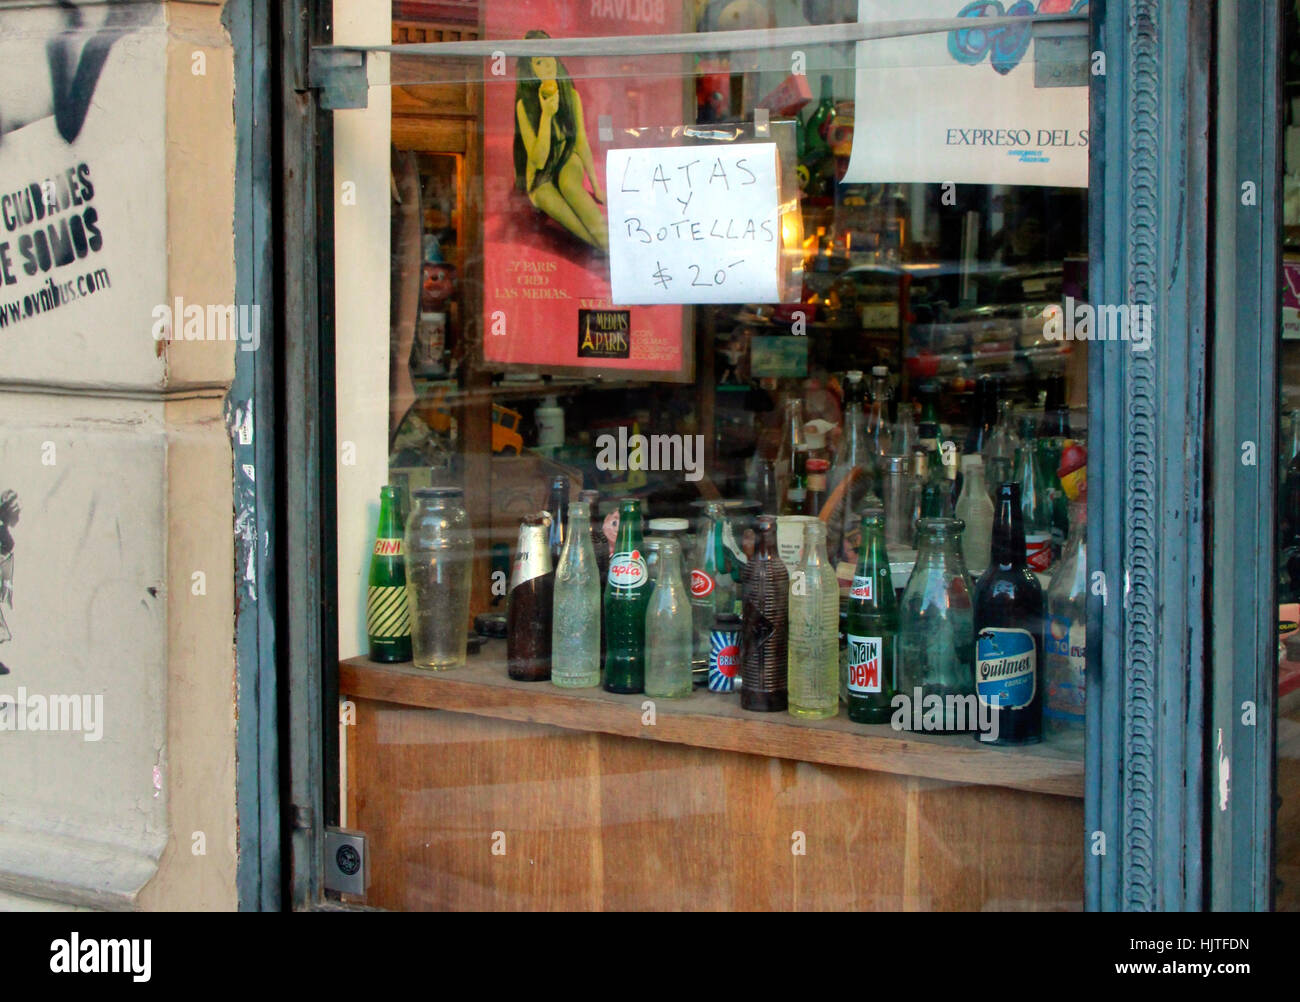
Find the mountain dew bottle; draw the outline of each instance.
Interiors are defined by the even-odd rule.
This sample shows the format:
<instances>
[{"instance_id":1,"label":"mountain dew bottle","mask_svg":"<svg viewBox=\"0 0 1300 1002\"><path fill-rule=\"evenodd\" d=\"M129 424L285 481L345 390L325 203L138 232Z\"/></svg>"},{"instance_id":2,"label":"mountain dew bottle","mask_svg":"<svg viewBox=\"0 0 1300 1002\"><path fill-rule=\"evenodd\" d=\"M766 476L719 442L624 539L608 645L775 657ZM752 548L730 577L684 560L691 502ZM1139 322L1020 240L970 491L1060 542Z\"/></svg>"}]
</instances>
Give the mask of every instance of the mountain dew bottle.
<instances>
[{"instance_id":1,"label":"mountain dew bottle","mask_svg":"<svg viewBox=\"0 0 1300 1002\"><path fill-rule=\"evenodd\" d=\"M855 722L875 724L890 722L893 711L891 702L895 692L895 671L899 615L885 543L885 518L877 512L863 516L861 523L862 544L850 591L847 618L847 669L848 717Z\"/></svg>"}]
</instances>

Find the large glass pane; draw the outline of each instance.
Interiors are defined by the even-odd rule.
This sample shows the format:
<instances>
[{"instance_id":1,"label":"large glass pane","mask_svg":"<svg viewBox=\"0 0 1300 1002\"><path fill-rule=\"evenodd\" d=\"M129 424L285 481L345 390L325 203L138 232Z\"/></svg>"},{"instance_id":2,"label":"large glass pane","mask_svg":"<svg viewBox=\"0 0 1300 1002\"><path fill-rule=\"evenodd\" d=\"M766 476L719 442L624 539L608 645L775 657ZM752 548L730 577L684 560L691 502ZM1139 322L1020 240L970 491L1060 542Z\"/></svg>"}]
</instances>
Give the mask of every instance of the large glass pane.
<instances>
[{"instance_id":1,"label":"large glass pane","mask_svg":"<svg viewBox=\"0 0 1300 1002\"><path fill-rule=\"evenodd\" d=\"M340 690L346 696L344 822L371 837L374 905L415 908L1081 908L1084 601L1088 340L1096 336L1087 285L1087 88L1069 44L1002 27L845 43L825 29L858 21L857 0L687 4L663 0L394 3L386 40L405 44L488 41L501 49L394 53L366 111L337 113L335 178L356 182L356 203L337 206ZM863 23L952 14L948 4L863 3ZM1111 335L1142 339L1141 317ZM772 32L756 48L744 29Z\"/></svg>"}]
</instances>

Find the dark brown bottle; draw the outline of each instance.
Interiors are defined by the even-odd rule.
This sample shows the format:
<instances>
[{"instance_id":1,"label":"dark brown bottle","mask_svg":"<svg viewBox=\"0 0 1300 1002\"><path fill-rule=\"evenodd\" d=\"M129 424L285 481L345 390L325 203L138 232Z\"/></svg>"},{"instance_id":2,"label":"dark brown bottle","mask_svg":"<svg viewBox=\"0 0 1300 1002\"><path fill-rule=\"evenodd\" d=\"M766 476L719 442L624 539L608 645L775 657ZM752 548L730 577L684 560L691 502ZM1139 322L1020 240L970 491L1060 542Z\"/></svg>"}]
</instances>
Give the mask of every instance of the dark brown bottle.
<instances>
[{"instance_id":1,"label":"dark brown bottle","mask_svg":"<svg viewBox=\"0 0 1300 1002\"><path fill-rule=\"evenodd\" d=\"M580 493L580 499L589 505L591 524L591 539L598 567L601 587L601 605L602 609L610 559L610 544L604 532L603 520L599 512L600 493L594 490L585 490ZM602 614L601 621L600 664L604 664L606 649L606 636L604 618Z\"/></svg>"},{"instance_id":2,"label":"dark brown bottle","mask_svg":"<svg viewBox=\"0 0 1300 1002\"><path fill-rule=\"evenodd\" d=\"M547 518L542 513L525 516L522 521L509 592L507 620L507 653L509 678L521 681L548 681L551 674L552 612L554 573L547 536Z\"/></svg>"},{"instance_id":3,"label":"dark brown bottle","mask_svg":"<svg viewBox=\"0 0 1300 1002\"><path fill-rule=\"evenodd\" d=\"M546 509L551 519L547 535L552 570L558 567L568 522L569 480L566 476L558 475L552 478Z\"/></svg>"},{"instance_id":4,"label":"dark brown bottle","mask_svg":"<svg viewBox=\"0 0 1300 1002\"><path fill-rule=\"evenodd\" d=\"M990 564L976 584L973 603L976 641L975 682L980 724L980 739L999 744L1028 744L1042 740L1042 666L1043 593L1036 577L1028 570L1025 553L1025 536L1018 484L1011 482L999 485Z\"/></svg>"},{"instance_id":5,"label":"dark brown bottle","mask_svg":"<svg viewBox=\"0 0 1300 1002\"><path fill-rule=\"evenodd\" d=\"M743 682L740 702L742 709L768 712L785 711L787 707L787 666L789 575L777 552L776 518L765 513L757 518L757 537L754 553L745 570L742 587L741 673Z\"/></svg>"}]
</instances>

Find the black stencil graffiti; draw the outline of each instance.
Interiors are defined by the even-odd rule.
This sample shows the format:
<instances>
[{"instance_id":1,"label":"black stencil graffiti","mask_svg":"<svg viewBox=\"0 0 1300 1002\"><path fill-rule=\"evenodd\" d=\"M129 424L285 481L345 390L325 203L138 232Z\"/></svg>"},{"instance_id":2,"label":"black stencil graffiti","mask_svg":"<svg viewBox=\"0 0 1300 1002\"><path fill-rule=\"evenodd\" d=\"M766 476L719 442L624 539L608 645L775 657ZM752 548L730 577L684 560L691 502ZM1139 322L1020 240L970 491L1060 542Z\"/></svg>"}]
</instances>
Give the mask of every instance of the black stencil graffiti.
<instances>
[{"instance_id":1,"label":"black stencil graffiti","mask_svg":"<svg viewBox=\"0 0 1300 1002\"><path fill-rule=\"evenodd\" d=\"M108 2L103 23L92 31L83 29L85 15L79 6L66 0L58 0L63 22L62 30L48 38L45 47L50 87L45 115L53 115L58 133L67 144L75 141L82 129L100 77L112 48L118 39L136 29L147 14L139 5L121 2ZM31 123L20 114L15 122L0 104L0 135Z\"/></svg>"},{"instance_id":2,"label":"black stencil graffiti","mask_svg":"<svg viewBox=\"0 0 1300 1002\"><path fill-rule=\"evenodd\" d=\"M19 500L15 491L6 489L0 496L0 645L13 639L3 613L4 607L13 608L13 571L15 542L11 530L18 523L21 512ZM9 669L0 661L0 675L9 674Z\"/></svg>"}]
</instances>

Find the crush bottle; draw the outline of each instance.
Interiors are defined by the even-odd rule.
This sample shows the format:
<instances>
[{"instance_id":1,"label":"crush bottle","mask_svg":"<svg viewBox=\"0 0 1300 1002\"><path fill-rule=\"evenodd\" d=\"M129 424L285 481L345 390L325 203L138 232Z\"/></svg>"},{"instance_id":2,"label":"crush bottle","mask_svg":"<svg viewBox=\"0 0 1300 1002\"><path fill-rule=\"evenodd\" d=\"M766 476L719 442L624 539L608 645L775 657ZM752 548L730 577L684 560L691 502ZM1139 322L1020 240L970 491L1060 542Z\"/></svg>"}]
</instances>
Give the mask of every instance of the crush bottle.
<instances>
[{"instance_id":1,"label":"crush bottle","mask_svg":"<svg viewBox=\"0 0 1300 1002\"><path fill-rule=\"evenodd\" d=\"M616 693L638 693L644 691L645 647L645 620L650 594L642 534L640 501L625 499L620 504L618 534L610 560L604 602L604 619L606 631L605 690Z\"/></svg>"},{"instance_id":2,"label":"crush bottle","mask_svg":"<svg viewBox=\"0 0 1300 1002\"><path fill-rule=\"evenodd\" d=\"M899 614L885 543L885 520L883 514L874 513L863 516L861 529L863 542L850 591L847 619L847 702L849 719L859 723L889 723L893 712L891 703L895 693L895 669L899 623Z\"/></svg>"},{"instance_id":3,"label":"crush bottle","mask_svg":"<svg viewBox=\"0 0 1300 1002\"><path fill-rule=\"evenodd\" d=\"M369 569L366 616L369 656L372 661L389 663L410 661L412 657L410 616L407 597L403 534L397 515L397 496L395 487L385 485L381 490L381 505L376 538Z\"/></svg>"},{"instance_id":4,"label":"crush bottle","mask_svg":"<svg viewBox=\"0 0 1300 1002\"><path fill-rule=\"evenodd\" d=\"M975 586L974 605L976 646L975 681L981 738L1003 744L1035 743L1042 739L1042 663L1043 593L1036 578L1027 567L1019 485L1010 482L999 485L990 564Z\"/></svg>"}]
</instances>

